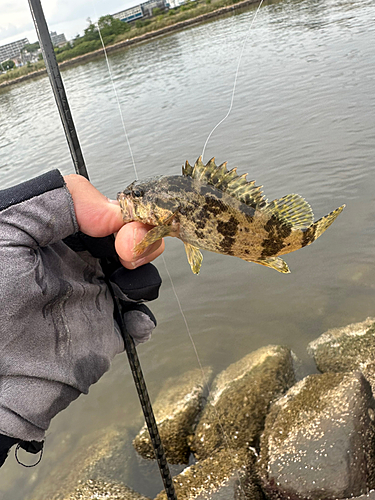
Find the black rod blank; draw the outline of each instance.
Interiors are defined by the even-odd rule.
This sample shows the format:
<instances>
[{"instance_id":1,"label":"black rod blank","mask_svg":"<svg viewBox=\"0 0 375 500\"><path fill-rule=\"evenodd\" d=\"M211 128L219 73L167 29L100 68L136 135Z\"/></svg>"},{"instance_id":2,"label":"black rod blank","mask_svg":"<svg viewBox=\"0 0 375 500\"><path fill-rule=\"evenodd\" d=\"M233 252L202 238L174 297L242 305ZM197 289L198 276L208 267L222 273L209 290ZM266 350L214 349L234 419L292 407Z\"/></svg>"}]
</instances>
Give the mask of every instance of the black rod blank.
<instances>
[{"instance_id":1,"label":"black rod blank","mask_svg":"<svg viewBox=\"0 0 375 500\"><path fill-rule=\"evenodd\" d=\"M175 490L172 478L166 458L164 448L160 436L145 382L133 338L126 332L124 338L125 346L129 362L145 419L150 437L153 446L155 457L158 463L160 473L168 500L177 500L177 496ZM120 328L124 326L122 320Z\"/></svg>"},{"instance_id":2,"label":"black rod blank","mask_svg":"<svg viewBox=\"0 0 375 500\"><path fill-rule=\"evenodd\" d=\"M89 179L70 109L49 32L40 0L28 0L31 12L43 54L48 74L60 115L76 172ZM114 300L115 315L124 339L126 351L134 380L151 439L168 500L177 500L172 478L165 455L164 448L162 444L139 360L133 340L126 329L120 313L120 307L116 298L112 292Z\"/></svg>"},{"instance_id":3,"label":"black rod blank","mask_svg":"<svg viewBox=\"0 0 375 500\"><path fill-rule=\"evenodd\" d=\"M80 174L88 179L88 174L70 110L68 102L53 46L41 4L39 0L28 0L30 8L46 66L52 88L63 126L73 161L76 173Z\"/></svg>"}]
</instances>

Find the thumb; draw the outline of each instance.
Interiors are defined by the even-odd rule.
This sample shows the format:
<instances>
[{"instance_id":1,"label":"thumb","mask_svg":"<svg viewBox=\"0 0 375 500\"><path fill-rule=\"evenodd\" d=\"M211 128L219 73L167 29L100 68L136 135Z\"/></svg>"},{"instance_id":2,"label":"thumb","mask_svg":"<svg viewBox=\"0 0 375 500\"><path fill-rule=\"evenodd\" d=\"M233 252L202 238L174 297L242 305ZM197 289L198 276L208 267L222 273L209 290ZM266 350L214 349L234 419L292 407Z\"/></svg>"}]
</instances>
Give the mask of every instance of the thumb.
<instances>
[{"instance_id":1,"label":"thumb","mask_svg":"<svg viewBox=\"0 0 375 500\"><path fill-rule=\"evenodd\" d=\"M97 237L102 237L113 233L119 230L124 225L119 204L115 201L111 201L101 193L85 178L76 174L64 176L65 183L72 197L77 221L80 231L90 236Z\"/></svg>"}]
</instances>

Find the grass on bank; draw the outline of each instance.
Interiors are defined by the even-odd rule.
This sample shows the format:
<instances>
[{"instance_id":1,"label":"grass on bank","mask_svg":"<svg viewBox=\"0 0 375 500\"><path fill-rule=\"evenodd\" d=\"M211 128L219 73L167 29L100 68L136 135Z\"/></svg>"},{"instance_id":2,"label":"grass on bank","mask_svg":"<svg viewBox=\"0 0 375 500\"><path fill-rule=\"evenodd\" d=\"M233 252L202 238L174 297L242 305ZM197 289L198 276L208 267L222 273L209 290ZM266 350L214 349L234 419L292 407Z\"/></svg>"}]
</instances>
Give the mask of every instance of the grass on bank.
<instances>
[{"instance_id":1,"label":"grass on bank","mask_svg":"<svg viewBox=\"0 0 375 500\"><path fill-rule=\"evenodd\" d=\"M17 68L12 69L5 73L0 75L0 84L4 82L18 78L28 74L45 68L45 66L44 61L39 61L38 63L30 64Z\"/></svg>"},{"instance_id":2,"label":"grass on bank","mask_svg":"<svg viewBox=\"0 0 375 500\"><path fill-rule=\"evenodd\" d=\"M190 0L185 4L162 14L157 8L153 18L144 20L138 20L131 24L123 23L117 19L115 22L111 16L104 16L99 21L100 26L105 46L113 45L122 41L140 36L172 25L219 9L240 2L241 0ZM85 34L81 37L75 37L73 48L69 44L59 49L55 49L57 61L60 63L94 51L102 47L101 41L94 25L89 23L89 27L85 29ZM11 70L4 74L0 74L0 84L4 82L18 78L28 74L45 68L44 60L33 64L28 63L27 65Z\"/></svg>"}]
</instances>

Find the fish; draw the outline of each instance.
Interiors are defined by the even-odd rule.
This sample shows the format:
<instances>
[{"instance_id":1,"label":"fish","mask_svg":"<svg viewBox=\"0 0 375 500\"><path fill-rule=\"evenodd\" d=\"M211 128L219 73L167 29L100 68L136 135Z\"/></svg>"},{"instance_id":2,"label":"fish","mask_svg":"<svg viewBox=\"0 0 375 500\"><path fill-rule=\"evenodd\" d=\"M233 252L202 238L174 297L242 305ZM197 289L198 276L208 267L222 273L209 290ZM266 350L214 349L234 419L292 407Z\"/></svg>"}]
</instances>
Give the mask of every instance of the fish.
<instances>
[{"instance_id":1,"label":"fish","mask_svg":"<svg viewBox=\"0 0 375 500\"><path fill-rule=\"evenodd\" d=\"M346 206L341 206L315 222L313 212L308 202L298 194L290 194L269 202L263 195L261 186L256 186L254 181L246 181L247 174L237 175L237 168L227 170L227 161L217 166L214 157L205 164L200 156L192 167L187 160L182 169L182 175L159 176L141 181L135 181L117 196L121 209L124 222L137 221L154 226L135 248L135 255L141 255L149 245L167 236L177 237L184 243L188 261L194 274L199 274L203 258L200 249L237 257L246 261L257 263L283 273L290 273L288 265L280 256L297 250L311 244L330 226Z\"/></svg>"}]
</instances>

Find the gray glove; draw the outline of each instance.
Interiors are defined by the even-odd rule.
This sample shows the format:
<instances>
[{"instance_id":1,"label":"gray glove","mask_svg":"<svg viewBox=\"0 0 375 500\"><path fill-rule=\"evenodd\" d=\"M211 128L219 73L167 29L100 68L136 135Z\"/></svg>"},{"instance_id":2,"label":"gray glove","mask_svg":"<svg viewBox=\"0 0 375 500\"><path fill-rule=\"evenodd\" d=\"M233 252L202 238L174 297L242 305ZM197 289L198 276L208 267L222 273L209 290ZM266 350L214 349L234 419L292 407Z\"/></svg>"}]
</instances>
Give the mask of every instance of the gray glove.
<instances>
[{"instance_id":1,"label":"gray glove","mask_svg":"<svg viewBox=\"0 0 375 500\"><path fill-rule=\"evenodd\" d=\"M123 340L113 319L113 303L99 259L86 250L77 252L61 240L78 231L72 199L59 172L54 171L0 193L0 295L3 303L0 320L0 434L27 441L42 441L52 418L82 393L87 394L91 384L95 383L109 368L112 358L124 349ZM154 323L139 310L135 300L130 298L137 311L127 310L124 316L131 334L137 338L137 330L141 340L148 337Z\"/></svg>"}]
</instances>

